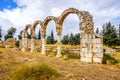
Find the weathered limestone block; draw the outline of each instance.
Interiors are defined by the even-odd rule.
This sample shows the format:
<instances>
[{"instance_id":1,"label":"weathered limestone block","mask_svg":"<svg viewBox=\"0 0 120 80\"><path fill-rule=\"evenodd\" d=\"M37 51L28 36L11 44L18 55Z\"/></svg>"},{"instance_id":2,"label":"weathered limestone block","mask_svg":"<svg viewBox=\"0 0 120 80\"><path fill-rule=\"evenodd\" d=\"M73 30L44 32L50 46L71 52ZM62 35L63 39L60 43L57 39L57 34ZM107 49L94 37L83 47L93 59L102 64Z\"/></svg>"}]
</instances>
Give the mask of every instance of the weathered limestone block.
<instances>
[{"instance_id":1,"label":"weathered limestone block","mask_svg":"<svg viewBox=\"0 0 120 80\"><path fill-rule=\"evenodd\" d=\"M100 37L96 36L93 40L93 62L98 63L102 63L103 55L103 46L102 37Z\"/></svg>"},{"instance_id":2,"label":"weathered limestone block","mask_svg":"<svg viewBox=\"0 0 120 80\"><path fill-rule=\"evenodd\" d=\"M44 36L42 39L42 53L40 54L45 54L45 47L46 41Z\"/></svg>"},{"instance_id":3,"label":"weathered limestone block","mask_svg":"<svg viewBox=\"0 0 120 80\"><path fill-rule=\"evenodd\" d=\"M61 57L62 56L61 51L61 37L62 29L62 25L58 24L56 25L57 37L58 37L57 44L57 53L56 57Z\"/></svg>"},{"instance_id":4,"label":"weathered limestone block","mask_svg":"<svg viewBox=\"0 0 120 80\"><path fill-rule=\"evenodd\" d=\"M30 52L35 52L35 41L33 37L31 40L31 48Z\"/></svg>"},{"instance_id":5,"label":"weathered limestone block","mask_svg":"<svg viewBox=\"0 0 120 80\"><path fill-rule=\"evenodd\" d=\"M61 35L58 35L58 39L57 46L58 51L56 57L61 57L62 56L61 51Z\"/></svg>"},{"instance_id":6,"label":"weathered limestone block","mask_svg":"<svg viewBox=\"0 0 120 80\"><path fill-rule=\"evenodd\" d=\"M27 33L23 32L22 35L22 41L21 39L22 45L22 49L20 50L24 51L28 50L28 44Z\"/></svg>"}]
</instances>

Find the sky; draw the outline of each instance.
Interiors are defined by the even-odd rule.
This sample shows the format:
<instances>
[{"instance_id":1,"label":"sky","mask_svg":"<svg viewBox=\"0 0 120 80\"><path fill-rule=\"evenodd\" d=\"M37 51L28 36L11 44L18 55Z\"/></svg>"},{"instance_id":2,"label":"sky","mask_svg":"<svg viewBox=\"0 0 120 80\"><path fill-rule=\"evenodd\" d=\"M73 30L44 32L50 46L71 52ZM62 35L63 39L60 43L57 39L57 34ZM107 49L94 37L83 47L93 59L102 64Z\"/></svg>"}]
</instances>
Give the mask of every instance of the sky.
<instances>
[{"instance_id":1,"label":"sky","mask_svg":"<svg viewBox=\"0 0 120 80\"><path fill-rule=\"evenodd\" d=\"M14 27L18 30L17 31L15 35L17 39L17 35L21 32L20 31L24 29L26 24L33 24L36 20L40 20L44 21L44 19L48 16L52 16L59 17L62 12L67 9L73 7L71 8L75 8L81 11L87 11L93 16L94 26L95 30L98 26L101 30L102 25L109 21L116 25L117 27L120 23L120 1L118 0L0 0L0 26L2 26L2 34L5 35L10 27ZM79 21L78 17L74 14L70 14L65 20L63 24L63 28L62 35L73 33L78 33L79 31ZM55 39L57 36L55 26L55 24L52 20L48 25L47 31L47 35L50 35L52 29L54 31ZM39 24L36 30L36 34L37 33L40 27Z\"/></svg>"}]
</instances>

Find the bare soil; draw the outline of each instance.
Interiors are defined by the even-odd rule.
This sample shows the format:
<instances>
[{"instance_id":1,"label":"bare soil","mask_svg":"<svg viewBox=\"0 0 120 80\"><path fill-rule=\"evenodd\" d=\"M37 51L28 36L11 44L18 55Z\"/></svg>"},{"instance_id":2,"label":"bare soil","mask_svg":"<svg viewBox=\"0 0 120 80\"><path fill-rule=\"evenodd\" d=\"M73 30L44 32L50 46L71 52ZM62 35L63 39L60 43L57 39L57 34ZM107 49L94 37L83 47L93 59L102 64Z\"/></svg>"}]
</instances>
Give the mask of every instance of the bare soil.
<instances>
[{"instance_id":1,"label":"bare soil","mask_svg":"<svg viewBox=\"0 0 120 80\"><path fill-rule=\"evenodd\" d=\"M56 58L55 56L53 57L42 55L39 53L33 53L18 51L14 49L10 49L0 48L0 80L9 80L9 73L16 68L21 65L27 63L25 64L30 63L39 62L43 62L53 67L61 74L62 80L120 80L120 64L113 65L101 64L96 64L86 63L80 62L80 60L71 59L67 60L61 59L63 58Z\"/></svg>"}]
</instances>

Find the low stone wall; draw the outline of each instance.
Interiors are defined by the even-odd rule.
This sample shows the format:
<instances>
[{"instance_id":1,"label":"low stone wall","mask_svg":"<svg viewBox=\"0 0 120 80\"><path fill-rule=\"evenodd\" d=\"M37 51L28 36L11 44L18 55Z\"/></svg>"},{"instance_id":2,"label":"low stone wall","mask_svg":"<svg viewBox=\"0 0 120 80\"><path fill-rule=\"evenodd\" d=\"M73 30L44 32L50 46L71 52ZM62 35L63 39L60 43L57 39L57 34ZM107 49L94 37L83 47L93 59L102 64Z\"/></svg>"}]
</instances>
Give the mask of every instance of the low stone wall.
<instances>
[{"instance_id":1,"label":"low stone wall","mask_svg":"<svg viewBox=\"0 0 120 80\"><path fill-rule=\"evenodd\" d=\"M5 41L0 41L0 47L3 48L15 48L16 46L16 39L13 38L9 38Z\"/></svg>"},{"instance_id":2,"label":"low stone wall","mask_svg":"<svg viewBox=\"0 0 120 80\"><path fill-rule=\"evenodd\" d=\"M34 40L34 45L37 49L37 47L41 47L42 46L41 42L42 44L41 40ZM28 39L27 42L27 44L26 44L29 51L31 48L31 39ZM20 39L20 49L22 49L22 43Z\"/></svg>"}]
</instances>

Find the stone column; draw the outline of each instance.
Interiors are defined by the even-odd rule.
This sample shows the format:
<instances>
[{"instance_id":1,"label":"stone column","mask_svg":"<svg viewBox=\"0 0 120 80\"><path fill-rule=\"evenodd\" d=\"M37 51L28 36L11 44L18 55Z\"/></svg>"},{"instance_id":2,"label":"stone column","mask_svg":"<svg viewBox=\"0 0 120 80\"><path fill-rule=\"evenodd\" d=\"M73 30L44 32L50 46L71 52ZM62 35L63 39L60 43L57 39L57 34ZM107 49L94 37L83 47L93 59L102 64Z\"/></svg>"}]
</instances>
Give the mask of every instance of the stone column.
<instances>
[{"instance_id":1,"label":"stone column","mask_svg":"<svg viewBox=\"0 0 120 80\"><path fill-rule=\"evenodd\" d=\"M61 51L61 35L58 35L58 39L57 46L57 53L56 57L61 57L62 56Z\"/></svg>"},{"instance_id":2,"label":"stone column","mask_svg":"<svg viewBox=\"0 0 120 80\"><path fill-rule=\"evenodd\" d=\"M24 51L28 50L28 45L27 34L28 33L24 32L22 34L22 42L21 40L22 44L22 49L20 50Z\"/></svg>"},{"instance_id":3,"label":"stone column","mask_svg":"<svg viewBox=\"0 0 120 80\"><path fill-rule=\"evenodd\" d=\"M35 34L34 30L30 31L32 32L31 38L31 42L30 46L31 44L31 48L30 52L35 52L35 41L34 43L35 39L34 38Z\"/></svg>"},{"instance_id":4,"label":"stone column","mask_svg":"<svg viewBox=\"0 0 120 80\"><path fill-rule=\"evenodd\" d=\"M34 37L32 37L31 40L31 48L30 52L35 52L35 47L34 44L35 46L34 40L35 42Z\"/></svg>"},{"instance_id":5,"label":"stone column","mask_svg":"<svg viewBox=\"0 0 120 80\"><path fill-rule=\"evenodd\" d=\"M45 45L46 43L45 36L42 36L42 53L40 54L45 54Z\"/></svg>"},{"instance_id":6,"label":"stone column","mask_svg":"<svg viewBox=\"0 0 120 80\"><path fill-rule=\"evenodd\" d=\"M57 45L57 53L56 57L61 57L62 56L61 51L61 35L62 29L62 25L58 24L57 24L56 28L57 26L56 30L57 28L57 38L58 36Z\"/></svg>"}]
</instances>

